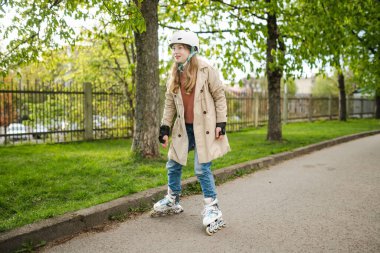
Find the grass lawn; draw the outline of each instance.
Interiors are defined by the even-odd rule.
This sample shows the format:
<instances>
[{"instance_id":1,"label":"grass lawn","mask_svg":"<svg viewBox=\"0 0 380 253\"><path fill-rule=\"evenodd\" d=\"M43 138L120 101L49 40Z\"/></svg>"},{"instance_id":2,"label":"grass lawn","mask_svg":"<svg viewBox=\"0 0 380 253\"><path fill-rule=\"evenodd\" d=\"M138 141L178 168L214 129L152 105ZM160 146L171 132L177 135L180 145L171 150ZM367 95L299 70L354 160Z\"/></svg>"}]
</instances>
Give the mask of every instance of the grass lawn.
<instances>
[{"instance_id":1,"label":"grass lawn","mask_svg":"<svg viewBox=\"0 0 380 253\"><path fill-rule=\"evenodd\" d=\"M42 219L59 215L69 211L77 210L108 201L116 198L166 184L167 182L165 165L167 150L161 149L162 158L153 160L145 160L134 157L130 149L132 140L107 140L101 141L61 144L24 145L0 147L0 233ZM344 122L334 121L318 121L311 123L291 123L283 126L283 142L279 143L266 142L266 127L228 134L232 151L227 155L215 161L213 169L221 168L246 161L293 149L310 144L337 137L371 130L380 129L380 120L370 119L361 119ZM188 165L183 169L183 178L193 177L193 152L191 152Z\"/></svg>"}]
</instances>

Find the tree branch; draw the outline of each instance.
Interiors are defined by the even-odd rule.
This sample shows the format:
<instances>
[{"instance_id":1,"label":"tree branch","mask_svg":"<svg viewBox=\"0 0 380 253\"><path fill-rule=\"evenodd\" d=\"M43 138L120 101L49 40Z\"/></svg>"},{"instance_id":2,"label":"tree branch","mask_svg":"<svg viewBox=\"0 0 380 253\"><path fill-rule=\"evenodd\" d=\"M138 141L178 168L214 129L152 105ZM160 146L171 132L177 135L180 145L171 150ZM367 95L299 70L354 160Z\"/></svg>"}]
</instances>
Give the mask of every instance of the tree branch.
<instances>
[{"instance_id":1,"label":"tree branch","mask_svg":"<svg viewBox=\"0 0 380 253\"><path fill-rule=\"evenodd\" d=\"M235 10L246 9L250 9L250 6L244 6L240 7L227 3L223 2L225 1L219 0L210 0L213 2L217 2L230 7L231 8ZM251 0L253 1L255 0Z\"/></svg>"},{"instance_id":2,"label":"tree branch","mask_svg":"<svg viewBox=\"0 0 380 253\"><path fill-rule=\"evenodd\" d=\"M237 31L240 32L245 32L248 30L246 29L220 29L222 30L217 30L199 31L193 31L194 33L199 34L207 34L224 33L233 33ZM174 30L182 30L181 28L172 26L165 25L161 23L159 23L160 26L164 28L168 28Z\"/></svg>"},{"instance_id":3,"label":"tree branch","mask_svg":"<svg viewBox=\"0 0 380 253\"><path fill-rule=\"evenodd\" d=\"M53 4L49 7L50 10L54 7L59 5L63 0L55 0Z\"/></svg>"},{"instance_id":4,"label":"tree branch","mask_svg":"<svg viewBox=\"0 0 380 253\"><path fill-rule=\"evenodd\" d=\"M190 5L190 4L194 5L196 3L189 1L185 1L187 2L182 3L176 6L183 6ZM161 5L158 6L160 7L166 8L170 5L167 4L163 4Z\"/></svg>"},{"instance_id":5,"label":"tree branch","mask_svg":"<svg viewBox=\"0 0 380 253\"><path fill-rule=\"evenodd\" d=\"M363 38L359 37L359 35L352 30L351 33L363 44L365 44L365 42ZM375 48L368 46L365 47L371 52L371 53L375 55L376 53L376 52Z\"/></svg>"},{"instance_id":6,"label":"tree branch","mask_svg":"<svg viewBox=\"0 0 380 253\"><path fill-rule=\"evenodd\" d=\"M231 8L233 9L231 10L239 10L237 11L244 10L251 10L251 6L237 6L227 3L223 2L225 1L219 0L210 0L213 2L217 2L227 6ZM254 13L251 13L249 14L257 18L262 20L266 20L266 18L262 16L258 15ZM237 17L236 15L233 16ZM254 0L252 0L253 3Z\"/></svg>"},{"instance_id":7,"label":"tree branch","mask_svg":"<svg viewBox=\"0 0 380 253\"><path fill-rule=\"evenodd\" d=\"M364 39L359 36L354 30L351 30L351 33L358 39L360 43L365 44L365 43ZM325 6L322 1L322 4L321 2L324 11L328 17L330 19L335 23L336 23L336 19L335 19L329 15L329 14ZM376 53L376 52L375 48L365 45L364 45L371 53L375 55ZM348 28L350 28L346 25L343 25L343 27L347 29Z\"/></svg>"},{"instance_id":8,"label":"tree branch","mask_svg":"<svg viewBox=\"0 0 380 253\"><path fill-rule=\"evenodd\" d=\"M42 19L37 23L38 29L38 33L36 32L32 33L28 38L26 38L18 43L17 45L10 49L8 54L5 55L5 57L6 57L12 53L12 52L16 50L22 45L28 42L28 43L32 44L34 39L39 35L40 29L40 25L42 21ZM49 7L50 10L54 7L59 5L62 1L63 0L55 0L53 4Z\"/></svg>"},{"instance_id":9,"label":"tree branch","mask_svg":"<svg viewBox=\"0 0 380 253\"><path fill-rule=\"evenodd\" d=\"M126 55L128 64L131 64L131 59L127 48L127 44L125 40L123 42L123 48L125 55Z\"/></svg>"},{"instance_id":10,"label":"tree branch","mask_svg":"<svg viewBox=\"0 0 380 253\"><path fill-rule=\"evenodd\" d=\"M115 53L110 40L109 37L106 41L108 46L110 50L113 54ZM120 73L122 73L121 64L120 66L119 62L116 57L114 57L114 61ZM117 71L114 72L114 73L123 83L127 83L127 81L117 73Z\"/></svg>"}]
</instances>

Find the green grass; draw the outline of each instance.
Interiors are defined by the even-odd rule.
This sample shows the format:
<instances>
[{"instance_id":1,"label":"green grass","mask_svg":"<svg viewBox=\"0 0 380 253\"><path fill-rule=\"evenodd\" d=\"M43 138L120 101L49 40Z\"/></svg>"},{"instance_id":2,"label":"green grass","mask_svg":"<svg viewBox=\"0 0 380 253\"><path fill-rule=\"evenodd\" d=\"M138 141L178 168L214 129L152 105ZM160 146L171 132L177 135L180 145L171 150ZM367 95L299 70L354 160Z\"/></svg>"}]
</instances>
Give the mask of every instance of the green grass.
<instances>
[{"instance_id":1,"label":"green grass","mask_svg":"<svg viewBox=\"0 0 380 253\"><path fill-rule=\"evenodd\" d=\"M161 149L162 158L151 160L136 158L130 150L131 140L107 140L101 141L63 144L25 145L0 147L0 233L33 222L108 201L123 196L166 184L167 182L165 165L167 150ZM366 119L364 120L350 120L346 122L330 121L319 121L311 123L296 123L288 124L283 127L283 135L284 141L280 143L272 143L265 141L266 135L266 127L229 134L229 139L232 150L229 154L215 161L213 169L221 168L234 164L262 157L340 136L371 130L380 129L380 120ZM191 152L188 166L184 167L183 178L193 177L193 152Z\"/></svg>"}]
</instances>

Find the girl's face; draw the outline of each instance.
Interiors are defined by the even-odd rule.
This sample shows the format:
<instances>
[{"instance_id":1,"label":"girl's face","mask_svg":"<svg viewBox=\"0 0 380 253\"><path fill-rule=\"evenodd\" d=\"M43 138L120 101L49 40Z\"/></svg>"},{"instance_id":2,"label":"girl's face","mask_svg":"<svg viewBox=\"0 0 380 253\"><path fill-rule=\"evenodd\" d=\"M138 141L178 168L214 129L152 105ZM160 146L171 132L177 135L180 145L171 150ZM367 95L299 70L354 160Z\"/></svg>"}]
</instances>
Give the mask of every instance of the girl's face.
<instances>
[{"instance_id":1,"label":"girl's face","mask_svg":"<svg viewBox=\"0 0 380 253\"><path fill-rule=\"evenodd\" d=\"M172 52L173 58L176 63L184 63L187 59L190 54L190 51L188 47L182 44L174 44L172 47Z\"/></svg>"}]
</instances>

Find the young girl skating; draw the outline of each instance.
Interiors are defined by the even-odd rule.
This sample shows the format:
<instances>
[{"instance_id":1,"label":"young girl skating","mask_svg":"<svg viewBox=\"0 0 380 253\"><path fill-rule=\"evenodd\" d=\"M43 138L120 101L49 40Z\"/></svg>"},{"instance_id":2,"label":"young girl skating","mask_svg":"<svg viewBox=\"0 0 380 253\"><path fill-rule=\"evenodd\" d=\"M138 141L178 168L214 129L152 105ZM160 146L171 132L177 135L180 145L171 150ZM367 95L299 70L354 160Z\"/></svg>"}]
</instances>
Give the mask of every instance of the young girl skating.
<instances>
[{"instance_id":1,"label":"young girl skating","mask_svg":"<svg viewBox=\"0 0 380 253\"><path fill-rule=\"evenodd\" d=\"M224 88L219 78L219 73L212 67L196 56L199 51L199 39L195 33L188 31L178 31L173 34L170 44L174 61L165 96L165 104L163 116L161 123L159 139L164 148L168 147L169 137L171 133L171 143L168 154L168 161L166 165L168 172L168 194L154 205L151 215L156 216L184 212L180 202L182 166L186 165L189 151L194 150L195 154L194 169L201 186L204 198L203 224L206 228L206 232L211 235L226 225L222 218L222 213L218 206L218 202L214 178L211 169L211 161L226 154L230 149L225 131L227 119L227 107Z\"/></svg>"}]
</instances>

